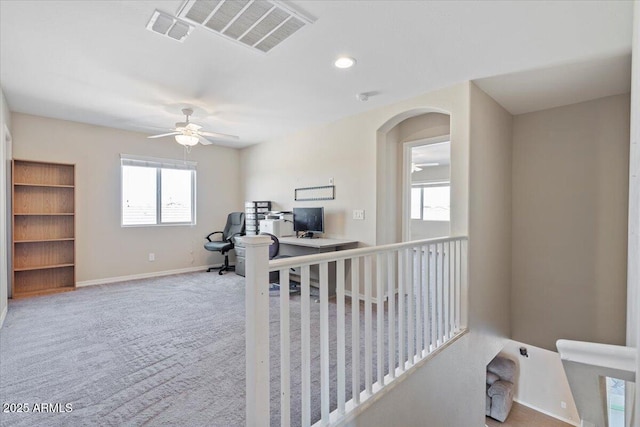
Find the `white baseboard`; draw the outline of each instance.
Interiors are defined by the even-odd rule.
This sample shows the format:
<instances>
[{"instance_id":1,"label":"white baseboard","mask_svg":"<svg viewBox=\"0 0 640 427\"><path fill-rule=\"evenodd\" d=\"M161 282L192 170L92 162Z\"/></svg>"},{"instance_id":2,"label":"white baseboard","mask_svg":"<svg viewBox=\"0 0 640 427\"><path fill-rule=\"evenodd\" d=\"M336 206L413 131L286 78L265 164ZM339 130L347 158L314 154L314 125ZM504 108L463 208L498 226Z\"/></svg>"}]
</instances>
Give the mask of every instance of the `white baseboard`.
<instances>
[{"instance_id":1,"label":"white baseboard","mask_svg":"<svg viewBox=\"0 0 640 427\"><path fill-rule=\"evenodd\" d=\"M4 308L0 314L0 329L3 325L3 324L8 312L8 305L4 307Z\"/></svg>"},{"instance_id":2,"label":"white baseboard","mask_svg":"<svg viewBox=\"0 0 640 427\"><path fill-rule=\"evenodd\" d=\"M199 266L197 267L192 267L180 269L138 274L125 276L121 276L98 279L76 282L76 287L82 287L105 284L134 280L177 274L207 270L210 266Z\"/></svg>"},{"instance_id":3,"label":"white baseboard","mask_svg":"<svg viewBox=\"0 0 640 427\"><path fill-rule=\"evenodd\" d=\"M514 401L522 405L551 417L572 425L578 427L580 427L580 422L568 419L535 406L530 404L514 398Z\"/></svg>"}]
</instances>

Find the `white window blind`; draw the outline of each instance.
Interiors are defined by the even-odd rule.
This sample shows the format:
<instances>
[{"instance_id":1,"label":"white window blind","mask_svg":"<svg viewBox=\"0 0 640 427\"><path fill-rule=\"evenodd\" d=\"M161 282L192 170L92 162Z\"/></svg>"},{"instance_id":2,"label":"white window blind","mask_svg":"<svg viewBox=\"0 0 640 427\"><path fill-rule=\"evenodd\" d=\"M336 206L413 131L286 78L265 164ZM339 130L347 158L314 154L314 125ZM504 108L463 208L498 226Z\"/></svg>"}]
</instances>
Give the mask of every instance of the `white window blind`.
<instances>
[{"instance_id":1,"label":"white window blind","mask_svg":"<svg viewBox=\"0 0 640 427\"><path fill-rule=\"evenodd\" d=\"M121 177L122 181L121 220L122 226L181 225L190 225L195 224L195 212L196 162L168 159L145 157L121 154Z\"/></svg>"}]
</instances>

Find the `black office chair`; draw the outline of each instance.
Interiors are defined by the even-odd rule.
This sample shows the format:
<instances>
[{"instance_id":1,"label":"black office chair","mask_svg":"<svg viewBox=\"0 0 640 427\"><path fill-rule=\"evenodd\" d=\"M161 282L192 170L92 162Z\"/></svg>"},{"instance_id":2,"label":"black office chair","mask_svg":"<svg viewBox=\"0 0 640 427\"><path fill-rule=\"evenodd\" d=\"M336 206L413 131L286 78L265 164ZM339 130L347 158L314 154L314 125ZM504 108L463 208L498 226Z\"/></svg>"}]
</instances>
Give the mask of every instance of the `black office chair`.
<instances>
[{"instance_id":1,"label":"black office chair","mask_svg":"<svg viewBox=\"0 0 640 427\"><path fill-rule=\"evenodd\" d=\"M279 255L279 239L275 235L268 233L259 233L270 237L272 241L271 245L269 247L269 260L276 259L287 258L291 256L285 255ZM269 273L269 282L271 291L280 290L279 277L279 271L273 271ZM290 281L290 293L299 293L300 291L298 283L294 281ZM290 270L293 272L296 270L292 269Z\"/></svg>"},{"instance_id":2,"label":"black office chair","mask_svg":"<svg viewBox=\"0 0 640 427\"><path fill-rule=\"evenodd\" d=\"M210 251L219 252L224 256L224 262L222 266L218 267L212 267L207 270L209 272L213 270L219 270L219 274L222 275L224 271L231 271L235 270L235 266L229 266L228 252L234 248L234 237L245 235L245 214L242 212L233 212L228 215L226 224L223 231L215 231L206 236L207 241L204 245L205 249ZM216 234L222 234L222 239L218 241L212 241L210 237Z\"/></svg>"}]
</instances>

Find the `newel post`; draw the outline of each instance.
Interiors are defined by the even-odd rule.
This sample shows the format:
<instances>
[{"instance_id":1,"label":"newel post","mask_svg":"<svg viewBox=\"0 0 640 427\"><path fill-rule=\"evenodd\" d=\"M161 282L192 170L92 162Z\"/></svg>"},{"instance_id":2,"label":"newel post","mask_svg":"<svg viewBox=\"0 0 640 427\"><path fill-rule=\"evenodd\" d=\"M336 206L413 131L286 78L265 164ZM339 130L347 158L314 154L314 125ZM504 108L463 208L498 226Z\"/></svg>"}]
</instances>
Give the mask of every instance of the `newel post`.
<instances>
[{"instance_id":1,"label":"newel post","mask_svg":"<svg viewBox=\"0 0 640 427\"><path fill-rule=\"evenodd\" d=\"M242 238L246 249L245 277L246 281L245 301L246 337L246 426L250 427L269 426L270 421L269 370L269 298L268 269L269 259L268 248L271 243L271 237L258 235L256 236L246 236Z\"/></svg>"}]
</instances>

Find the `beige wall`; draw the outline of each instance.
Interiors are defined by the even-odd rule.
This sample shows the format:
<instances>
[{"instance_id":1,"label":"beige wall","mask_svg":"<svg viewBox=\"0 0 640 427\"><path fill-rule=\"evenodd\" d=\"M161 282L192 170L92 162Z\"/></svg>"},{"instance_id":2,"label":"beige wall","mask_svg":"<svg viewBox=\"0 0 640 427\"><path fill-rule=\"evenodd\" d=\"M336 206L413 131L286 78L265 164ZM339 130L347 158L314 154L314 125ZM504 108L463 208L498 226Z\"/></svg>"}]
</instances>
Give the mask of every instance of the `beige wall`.
<instances>
[{"instance_id":1,"label":"beige wall","mask_svg":"<svg viewBox=\"0 0 640 427\"><path fill-rule=\"evenodd\" d=\"M513 252L512 323L513 339L555 351L555 341L560 338L617 344L625 344L627 215L629 143L629 95L619 95L573 105L520 115L514 118L513 185Z\"/></svg>"},{"instance_id":2,"label":"beige wall","mask_svg":"<svg viewBox=\"0 0 640 427\"><path fill-rule=\"evenodd\" d=\"M224 226L228 212L243 208L239 180L239 154L237 150L216 146L196 146L186 158L197 162L197 226L120 227L120 153L166 158L183 159L184 150L170 138L150 140L144 134L22 114L13 114L14 158L72 163L76 163L76 280L82 283L117 277L192 268L220 263L223 258L203 249L204 236L213 230L221 230ZM155 254L155 262L147 261L150 252Z\"/></svg>"},{"instance_id":3,"label":"beige wall","mask_svg":"<svg viewBox=\"0 0 640 427\"><path fill-rule=\"evenodd\" d=\"M472 83L471 90L470 219L470 259L469 263L470 301L476 302L470 305L469 315L471 324L483 325L482 332L489 336L507 337L510 333L510 312L509 308L511 281L512 231L510 226L512 217L512 191L511 184L512 162L512 116L496 102ZM500 348L486 361L488 363Z\"/></svg>"},{"instance_id":4,"label":"beige wall","mask_svg":"<svg viewBox=\"0 0 640 427\"><path fill-rule=\"evenodd\" d=\"M560 357L558 353L547 350L527 344L509 340L500 354L515 361L517 365L517 372L514 399L523 404L530 407L576 426L580 425L580 420ZM520 347L526 347L529 357L521 356L519 351ZM562 408L562 401L566 407Z\"/></svg>"},{"instance_id":5,"label":"beige wall","mask_svg":"<svg viewBox=\"0 0 640 427\"><path fill-rule=\"evenodd\" d=\"M468 82L295 134L285 138L245 149L242 153L242 171L247 199L273 199L282 209L294 206L293 191L296 186L321 185L334 178L336 187L336 200L321 203L329 213L327 234L355 239L367 245L374 245L391 222L396 221L384 204L395 198L395 189L388 180L388 134L402 120L432 111L451 112L453 233L475 235L479 241L470 246L470 333L399 384L353 421L351 425L423 425L425 419L431 419L434 425L483 425L486 363L503 347L509 329L508 322L511 230L503 224L510 224L511 116L496 103ZM351 220L352 209L366 209L365 221ZM476 218L469 229L468 213L470 208ZM472 163L486 162L469 170L470 154Z\"/></svg>"},{"instance_id":6,"label":"beige wall","mask_svg":"<svg viewBox=\"0 0 640 427\"><path fill-rule=\"evenodd\" d=\"M6 313L8 305L8 299L11 276L10 268L11 264L11 260L10 255L12 247L10 212L10 200L11 194L8 190L10 181L10 173L11 149L10 135L7 135L7 130L11 131L11 115L4 95L0 87L0 251L3 255L0 258L0 327L2 326Z\"/></svg>"},{"instance_id":7,"label":"beige wall","mask_svg":"<svg viewBox=\"0 0 640 427\"><path fill-rule=\"evenodd\" d=\"M461 151L466 150L468 107L466 103L467 84L454 87L374 110L284 137L280 140L263 143L242 150L242 176L247 200L273 200L278 208L291 208L295 206L324 206L326 218L326 235L355 239L366 245L376 245L376 182L378 175L376 146L378 130L394 117L398 119L384 133L403 120L419 113L400 118L400 115L410 110L430 107L457 113L460 118L458 127L452 130L452 145ZM328 185L333 178L336 188L336 200L312 202L294 202L294 189L298 187ZM353 209L365 209L365 221L352 220ZM462 183L459 200L463 208L466 203L466 184ZM466 167L461 166L457 172L465 183ZM388 191L390 197L395 198L397 191L393 188ZM466 155L462 154L462 162L466 165Z\"/></svg>"}]
</instances>

